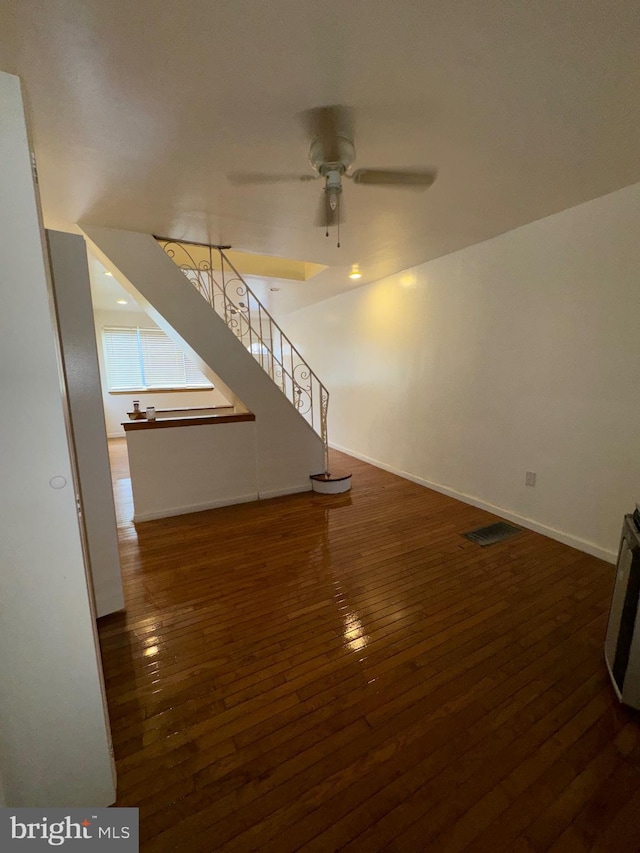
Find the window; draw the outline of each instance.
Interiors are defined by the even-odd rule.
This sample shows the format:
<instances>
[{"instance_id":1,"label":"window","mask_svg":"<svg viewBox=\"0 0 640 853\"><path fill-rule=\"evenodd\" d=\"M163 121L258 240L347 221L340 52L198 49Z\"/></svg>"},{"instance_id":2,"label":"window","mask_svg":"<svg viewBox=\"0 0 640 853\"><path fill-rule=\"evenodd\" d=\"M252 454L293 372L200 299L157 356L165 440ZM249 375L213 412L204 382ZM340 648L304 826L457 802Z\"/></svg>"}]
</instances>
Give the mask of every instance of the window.
<instances>
[{"instance_id":1,"label":"window","mask_svg":"<svg viewBox=\"0 0 640 853\"><path fill-rule=\"evenodd\" d=\"M103 327L103 340L108 379L109 391L136 391L166 389L212 388L211 382L204 376L174 342L159 329L145 329L137 327Z\"/></svg>"},{"instance_id":2,"label":"window","mask_svg":"<svg viewBox=\"0 0 640 853\"><path fill-rule=\"evenodd\" d=\"M257 358L261 356L269 356L269 350L267 346L263 342L259 341L253 341L247 348L249 352Z\"/></svg>"}]
</instances>

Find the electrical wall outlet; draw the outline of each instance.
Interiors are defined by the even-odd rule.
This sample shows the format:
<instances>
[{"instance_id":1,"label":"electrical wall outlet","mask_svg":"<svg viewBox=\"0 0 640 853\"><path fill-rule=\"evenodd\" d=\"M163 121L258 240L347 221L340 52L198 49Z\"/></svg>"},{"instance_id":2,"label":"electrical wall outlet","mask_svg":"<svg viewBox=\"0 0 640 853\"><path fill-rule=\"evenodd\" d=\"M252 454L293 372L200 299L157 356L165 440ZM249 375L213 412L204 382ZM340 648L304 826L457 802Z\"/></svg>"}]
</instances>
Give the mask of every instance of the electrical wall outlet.
<instances>
[{"instance_id":1,"label":"electrical wall outlet","mask_svg":"<svg viewBox=\"0 0 640 853\"><path fill-rule=\"evenodd\" d=\"M532 487L536 485L536 472L527 471L525 477L525 485Z\"/></svg>"}]
</instances>

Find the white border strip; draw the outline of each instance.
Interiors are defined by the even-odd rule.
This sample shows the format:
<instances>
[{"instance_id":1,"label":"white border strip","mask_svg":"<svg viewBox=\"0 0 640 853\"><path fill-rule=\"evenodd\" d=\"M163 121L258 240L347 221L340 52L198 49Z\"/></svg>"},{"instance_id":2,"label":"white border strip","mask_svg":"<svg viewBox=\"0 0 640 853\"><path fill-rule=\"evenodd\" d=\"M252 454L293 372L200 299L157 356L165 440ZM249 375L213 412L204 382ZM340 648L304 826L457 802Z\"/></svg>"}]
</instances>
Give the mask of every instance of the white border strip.
<instances>
[{"instance_id":1,"label":"white border strip","mask_svg":"<svg viewBox=\"0 0 640 853\"><path fill-rule=\"evenodd\" d=\"M306 484L287 487L259 492L258 499L262 500L310 491L312 490L311 483Z\"/></svg>"},{"instance_id":2,"label":"white border strip","mask_svg":"<svg viewBox=\"0 0 640 853\"><path fill-rule=\"evenodd\" d=\"M620 690L617 684L613 674L612 668L607 657L605 652L605 662L614 690L619 701L622 702L624 701Z\"/></svg>"},{"instance_id":3,"label":"white border strip","mask_svg":"<svg viewBox=\"0 0 640 853\"><path fill-rule=\"evenodd\" d=\"M136 523L203 511L216 508L259 500L257 493L251 493L249 494L220 499L215 501L178 507L173 507L153 512L140 513L134 514L133 523Z\"/></svg>"},{"instance_id":4,"label":"white border strip","mask_svg":"<svg viewBox=\"0 0 640 853\"><path fill-rule=\"evenodd\" d=\"M492 513L548 537L610 563L615 564L617 560L617 552L604 549L594 543L555 529L482 500L478 498L400 470L350 449L336 444L330 444L332 448L415 483Z\"/></svg>"},{"instance_id":5,"label":"white border strip","mask_svg":"<svg viewBox=\"0 0 640 853\"><path fill-rule=\"evenodd\" d=\"M161 511L138 514L134 514L133 524L142 522L208 510L216 508L261 500L293 494L311 491L311 483L283 488L220 499L210 502L166 509Z\"/></svg>"}]
</instances>

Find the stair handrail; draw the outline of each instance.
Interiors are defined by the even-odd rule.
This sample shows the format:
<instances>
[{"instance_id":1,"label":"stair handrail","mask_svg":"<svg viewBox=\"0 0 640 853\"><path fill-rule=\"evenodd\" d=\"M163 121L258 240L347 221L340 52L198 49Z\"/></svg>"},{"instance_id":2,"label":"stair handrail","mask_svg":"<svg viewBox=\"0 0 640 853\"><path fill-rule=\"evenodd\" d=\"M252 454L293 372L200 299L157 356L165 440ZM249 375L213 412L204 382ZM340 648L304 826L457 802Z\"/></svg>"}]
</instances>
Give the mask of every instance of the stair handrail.
<instances>
[{"instance_id":1,"label":"stair handrail","mask_svg":"<svg viewBox=\"0 0 640 853\"><path fill-rule=\"evenodd\" d=\"M158 243L169 257L173 260L200 294L225 322L227 326L243 343L248 339L248 350L294 407L307 421L323 441L325 473L329 472L327 419L329 400L329 392L279 325L249 286L224 251L231 246L210 245L189 241L155 237ZM207 258L197 261L186 246L192 246L206 251ZM220 271L214 267L215 252L220 260ZM179 252L186 256L186 261L180 262ZM215 276L219 271L221 281Z\"/></svg>"}]
</instances>

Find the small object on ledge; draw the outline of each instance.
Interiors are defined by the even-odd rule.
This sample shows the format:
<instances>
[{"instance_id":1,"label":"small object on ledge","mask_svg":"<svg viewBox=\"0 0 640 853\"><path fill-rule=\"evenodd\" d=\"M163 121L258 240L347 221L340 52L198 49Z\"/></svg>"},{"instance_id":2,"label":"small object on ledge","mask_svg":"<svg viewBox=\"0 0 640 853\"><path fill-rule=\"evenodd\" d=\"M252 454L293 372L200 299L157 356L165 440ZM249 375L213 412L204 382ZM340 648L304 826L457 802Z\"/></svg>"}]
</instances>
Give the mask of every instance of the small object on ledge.
<instances>
[{"instance_id":1,"label":"small object on ledge","mask_svg":"<svg viewBox=\"0 0 640 853\"><path fill-rule=\"evenodd\" d=\"M140 419L146 417L144 413L140 411L140 406L138 400L133 400L133 412L128 412L128 416L130 420L135 420Z\"/></svg>"},{"instance_id":2,"label":"small object on ledge","mask_svg":"<svg viewBox=\"0 0 640 853\"><path fill-rule=\"evenodd\" d=\"M147 407L146 412L146 417L147 421L155 421L156 417L156 412L155 407L151 406L152 407Z\"/></svg>"}]
</instances>

